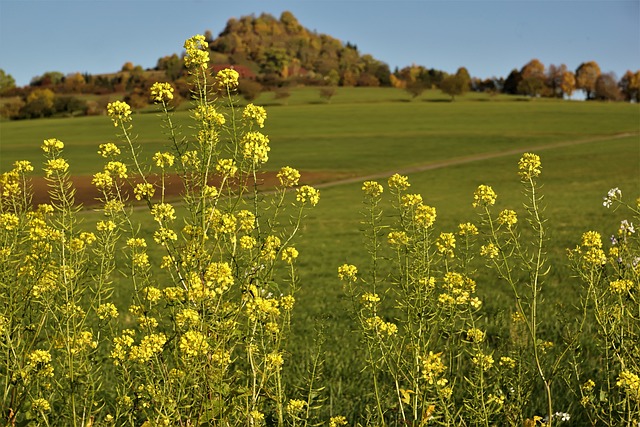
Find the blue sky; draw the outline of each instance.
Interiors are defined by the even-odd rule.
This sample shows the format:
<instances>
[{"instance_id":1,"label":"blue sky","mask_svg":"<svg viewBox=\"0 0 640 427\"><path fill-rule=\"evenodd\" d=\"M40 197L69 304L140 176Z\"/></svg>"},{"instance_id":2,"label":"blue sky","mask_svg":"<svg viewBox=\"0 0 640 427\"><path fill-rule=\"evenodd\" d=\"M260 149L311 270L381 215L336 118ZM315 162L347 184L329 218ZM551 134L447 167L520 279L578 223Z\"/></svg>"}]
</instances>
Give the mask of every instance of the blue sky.
<instances>
[{"instance_id":1,"label":"blue sky","mask_svg":"<svg viewBox=\"0 0 640 427\"><path fill-rule=\"evenodd\" d=\"M564 63L573 71L583 62L593 60L599 63L603 72L614 72L619 79L626 70L640 70L640 0L411 0L297 0L293 1L125 0L0 0L0 67L15 78L18 85L26 85L34 77L47 71L103 73L117 71L127 60L146 68L155 66L158 58L174 53L181 53L184 39L209 29L216 37L229 18L266 12L278 17L285 10L290 10L304 27L357 45L361 53L369 53L392 68L416 64L453 73L460 66L467 67L471 75L480 78L507 76L512 69L521 67L535 57L546 65Z\"/></svg>"}]
</instances>

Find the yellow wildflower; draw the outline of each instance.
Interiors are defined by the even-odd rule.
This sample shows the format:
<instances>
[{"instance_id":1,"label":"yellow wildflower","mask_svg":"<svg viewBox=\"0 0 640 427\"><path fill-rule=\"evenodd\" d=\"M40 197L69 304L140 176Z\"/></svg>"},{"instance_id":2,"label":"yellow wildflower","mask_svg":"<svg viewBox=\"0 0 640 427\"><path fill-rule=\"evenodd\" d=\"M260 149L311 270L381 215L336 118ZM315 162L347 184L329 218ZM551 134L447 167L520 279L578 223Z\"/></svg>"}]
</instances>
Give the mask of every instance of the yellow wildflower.
<instances>
[{"instance_id":1,"label":"yellow wildflower","mask_svg":"<svg viewBox=\"0 0 640 427\"><path fill-rule=\"evenodd\" d=\"M527 180L538 177L541 172L541 163L540 158L538 155L531 153L525 153L519 161L518 165L519 171L518 173L523 180Z\"/></svg>"},{"instance_id":2,"label":"yellow wildflower","mask_svg":"<svg viewBox=\"0 0 640 427\"><path fill-rule=\"evenodd\" d=\"M300 172L296 169L292 168L288 166L284 166L286 167L281 168L277 175L278 180L279 178L280 184L284 187L292 187L298 185L300 177Z\"/></svg>"},{"instance_id":3,"label":"yellow wildflower","mask_svg":"<svg viewBox=\"0 0 640 427\"><path fill-rule=\"evenodd\" d=\"M56 152L62 150L64 147L64 143L61 141L55 138L50 138L52 139L47 139L43 141L42 149L45 153Z\"/></svg>"},{"instance_id":4,"label":"yellow wildflower","mask_svg":"<svg viewBox=\"0 0 640 427\"><path fill-rule=\"evenodd\" d=\"M491 206L495 204L497 196L493 189L489 186L485 185L480 185L477 189L474 194L474 200L472 204L473 207L485 206Z\"/></svg>"},{"instance_id":5,"label":"yellow wildflower","mask_svg":"<svg viewBox=\"0 0 640 427\"><path fill-rule=\"evenodd\" d=\"M251 103L244 108L243 113L243 119L253 119L257 123L260 128L263 128L267 116L266 111L263 107L255 105Z\"/></svg>"},{"instance_id":6,"label":"yellow wildflower","mask_svg":"<svg viewBox=\"0 0 640 427\"><path fill-rule=\"evenodd\" d=\"M179 346L181 351L185 354L185 356L190 358L195 357L206 354L209 348L209 345L206 339L206 336L200 332L191 330L187 332L181 337Z\"/></svg>"},{"instance_id":7,"label":"yellow wildflower","mask_svg":"<svg viewBox=\"0 0 640 427\"><path fill-rule=\"evenodd\" d=\"M107 104L107 112L113 123L115 127L126 122L131 121L131 107L125 102L119 101L115 101Z\"/></svg>"},{"instance_id":8,"label":"yellow wildflower","mask_svg":"<svg viewBox=\"0 0 640 427\"><path fill-rule=\"evenodd\" d=\"M388 179L388 184L390 188L395 189L401 191L406 190L410 185L406 176L402 176L398 174L395 174Z\"/></svg>"},{"instance_id":9,"label":"yellow wildflower","mask_svg":"<svg viewBox=\"0 0 640 427\"><path fill-rule=\"evenodd\" d=\"M319 201L319 191L311 186L306 185L301 187L297 191L296 200L304 204L305 203L309 202L312 206L316 206Z\"/></svg>"},{"instance_id":10,"label":"yellow wildflower","mask_svg":"<svg viewBox=\"0 0 640 427\"><path fill-rule=\"evenodd\" d=\"M174 90L170 83L155 82L150 89L151 98L154 102L159 103L166 103L174 98L173 94Z\"/></svg>"},{"instance_id":11,"label":"yellow wildflower","mask_svg":"<svg viewBox=\"0 0 640 427\"><path fill-rule=\"evenodd\" d=\"M238 85L239 73L233 69L228 68L219 71L216 75L216 81L218 85L230 91L235 90Z\"/></svg>"}]
</instances>

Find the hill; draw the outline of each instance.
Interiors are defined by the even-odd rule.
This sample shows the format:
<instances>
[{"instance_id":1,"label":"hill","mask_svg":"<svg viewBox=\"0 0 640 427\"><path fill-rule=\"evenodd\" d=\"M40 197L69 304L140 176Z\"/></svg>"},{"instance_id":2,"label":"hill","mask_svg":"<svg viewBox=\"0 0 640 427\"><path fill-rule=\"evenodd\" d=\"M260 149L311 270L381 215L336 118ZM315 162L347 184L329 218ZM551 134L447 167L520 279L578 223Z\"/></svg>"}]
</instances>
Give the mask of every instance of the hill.
<instances>
[{"instance_id":1,"label":"hill","mask_svg":"<svg viewBox=\"0 0 640 427\"><path fill-rule=\"evenodd\" d=\"M389 85L389 66L367 54L361 56L356 45L344 42L325 34L318 34L303 27L291 12L284 11L278 19L268 14L264 13L259 16L246 16L239 19L230 19L224 29L215 40L211 39L208 31L212 62L246 66L264 81L283 79L299 79L318 82L329 80L332 84L370 86Z\"/></svg>"}]
</instances>

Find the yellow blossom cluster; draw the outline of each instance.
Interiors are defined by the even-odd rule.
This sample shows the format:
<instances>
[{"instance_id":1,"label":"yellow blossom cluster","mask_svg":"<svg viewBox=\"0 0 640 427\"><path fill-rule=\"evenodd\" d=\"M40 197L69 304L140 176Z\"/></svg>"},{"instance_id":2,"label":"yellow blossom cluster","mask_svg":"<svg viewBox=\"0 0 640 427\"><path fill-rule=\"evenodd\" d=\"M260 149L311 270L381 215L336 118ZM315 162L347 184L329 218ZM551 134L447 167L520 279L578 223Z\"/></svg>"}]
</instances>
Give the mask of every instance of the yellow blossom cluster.
<instances>
[{"instance_id":1,"label":"yellow blossom cluster","mask_svg":"<svg viewBox=\"0 0 640 427\"><path fill-rule=\"evenodd\" d=\"M392 231L388 234L387 239L389 244L393 246L404 246L408 245L409 241L409 237L406 232L402 231Z\"/></svg>"},{"instance_id":2,"label":"yellow blossom cluster","mask_svg":"<svg viewBox=\"0 0 640 427\"><path fill-rule=\"evenodd\" d=\"M46 153L54 153L59 151L63 149L65 144L61 141L55 138L50 138L52 139L46 139L43 141L43 145L41 146L42 150Z\"/></svg>"},{"instance_id":3,"label":"yellow blossom cluster","mask_svg":"<svg viewBox=\"0 0 640 427\"><path fill-rule=\"evenodd\" d=\"M434 353L430 350L429 353L421 358L421 372L423 377L427 382L429 384L442 383L438 385L446 385L446 379L440 377L446 371L446 367L442 360L442 353Z\"/></svg>"},{"instance_id":4,"label":"yellow blossom cluster","mask_svg":"<svg viewBox=\"0 0 640 427\"><path fill-rule=\"evenodd\" d=\"M100 144L99 147L98 154L105 158L114 157L121 154L121 152L119 148L113 143L109 142L109 143Z\"/></svg>"},{"instance_id":5,"label":"yellow blossom cluster","mask_svg":"<svg viewBox=\"0 0 640 427\"><path fill-rule=\"evenodd\" d=\"M489 243L481 246L480 251L480 255L483 256L487 257L490 259L494 259L498 257L500 252L500 250L498 246L493 243Z\"/></svg>"},{"instance_id":6,"label":"yellow blossom cluster","mask_svg":"<svg viewBox=\"0 0 640 427\"><path fill-rule=\"evenodd\" d=\"M271 235L267 236L262 247L261 254L262 257L267 260L276 260L276 255L280 248L281 244L280 239L276 236Z\"/></svg>"},{"instance_id":7,"label":"yellow blossom cluster","mask_svg":"<svg viewBox=\"0 0 640 427\"><path fill-rule=\"evenodd\" d=\"M474 199L472 205L474 207L483 207L492 206L496 203L497 196L492 187L485 185L479 185L474 194Z\"/></svg>"},{"instance_id":8,"label":"yellow blossom cluster","mask_svg":"<svg viewBox=\"0 0 640 427\"><path fill-rule=\"evenodd\" d=\"M216 171L220 173L225 176L234 177L237 173L238 169L234 160L232 159L219 159L216 165Z\"/></svg>"},{"instance_id":9,"label":"yellow blossom cluster","mask_svg":"<svg viewBox=\"0 0 640 427\"><path fill-rule=\"evenodd\" d=\"M154 186L150 183L137 183L134 189L134 195L137 200L149 199L153 197L155 190Z\"/></svg>"},{"instance_id":10,"label":"yellow blossom cluster","mask_svg":"<svg viewBox=\"0 0 640 427\"><path fill-rule=\"evenodd\" d=\"M319 190L307 185L305 185L297 189L296 201L304 204L308 202L313 206L316 206L319 201Z\"/></svg>"},{"instance_id":11,"label":"yellow blossom cluster","mask_svg":"<svg viewBox=\"0 0 640 427\"><path fill-rule=\"evenodd\" d=\"M204 123L208 126L221 126L225 124L226 120L223 114L218 112L213 105L198 105L194 111L194 115L195 119Z\"/></svg>"},{"instance_id":12,"label":"yellow blossom cluster","mask_svg":"<svg viewBox=\"0 0 640 427\"><path fill-rule=\"evenodd\" d=\"M20 174L23 174L28 173L34 171L34 168L31 163L27 160L19 160L15 162L14 163L14 171Z\"/></svg>"},{"instance_id":13,"label":"yellow blossom cluster","mask_svg":"<svg viewBox=\"0 0 640 427\"><path fill-rule=\"evenodd\" d=\"M167 221L171 221L176 219L174 206L166 203L158 203L153 205L151 209L151 213L155 221L159 223L163 223Z\"/></svg>"},{"instance_id":14,"label":"yellow blossom cluster","mask_svg":"<svg viewBox=\"0 0 640 427\"><path fill-rule=\"evenodd\" d=\"M150 90L151 98L154 102L159 103L166 103L174 98L173 94L174 90L170 83L164 82L156 82L151 86Z\"/></svg>"},{"instance_id":15,"label":"yellow blossom cluster","mask_svg":"<svg viewBox=\"0 0 640 427\"><path fill-rule=\"evenodd\" d=\"M50 403L45 399L43 398L37 398L32 401L32 409L37 412L49 412L51 409Z\"/></svg>"},{"instance_id":16,"label":"yellow blossom cluster","mask_svg":"<svg viewBox=\"0 0 640 427\"><path fill-rule=\"evenodd\" d=\"M56 175L63 174L67 172L69 168L69 164L64 159L60 158L51 159L47 160L44 169L46 177L51 177L52 175Z\"/></svg>"},{"instance_id":17,"label":"yellow blossom cluster","mask_svg":"<svg viewBox=\"0 0 640 427\"><path fill-rule=\"evenodd\" d=\"M512 358L507 356L503 356L500 358L499 365L502 366L506 367L510 369L514 369L516 365L516 361Z\"/></svg>"},{"instance_id":18,"label":"yellow blossom cluster","mask_svg":"<svg viewBox=\"0 0 640 427\"><path fill-rule=\"evenodd\" d=\"M286 410L289 415L295 416L299 413L304 409L306 405L306 401L297 399L292 399L287 403Z\"/></svg>"},{"instance_id":19,"label":"yellow blossom cluster","mask_svg":"<svg viewBox=\"0 0 640 427\"><path fill-rule=\"evenodd\" d=\"M468 341L476 343L480 343L484 341L485 337L485 332L477 328L471 328L466 331L466 337Z\"/></svg>"},{"instance_id":20,"label":"yellow blossom cluster","mask_svg":"<svg viewBox=\"0 0 640 427\"><path fill-rule=\"evenodd\" d=\"M120 101L115 101L107 104L107 112L113 123L115 127L117 127L122 124L126 122L131 121L131 108L126 102Z\"/></svg>"},{"instance_id":21,"label":"yellow blossom cluster","mask_svg":"<svg viewBox=\"0 0 640 427\"><path fill-rule=\"evenodd\" d=\"M439 236L436 242L436 246L439 253L445 256L454 257L454 250L456 246L456 241L454 233L448 233L442 232Z\"/></svg>"},{"instance_id":22,"label":"yellow blossom cluster","mask_svg":"<svg viewBox=\"0 0 640 427\"><path fill-rule=\"evenodd\" d=\"M295 298L291 295L286 295L281 298L280 306L286 311L290 311L292 310L295 303Z\"/></svg>"},{"instance_id":23,"label":"yellow blossom cluster","mask_svg":"<svg viewBox=\"0 0 640 427\"><path fill-rule=\"evenodd\" d=\"M525 153L519 161L518 166L519 171L518 173L523 180L527 180L535 178L539 176L541 172L541 161L539 156L535 154L531 153Z\"/></svg>"},{"instance_id":24,"label":"yellow blossom cluster","mask_svg":"<svg viewBox=\"0 0 640 427\"><path fill-rule=\"evenodd\" d=\"M154 156L153 155L153 160L157 166L163 169L167 167L172 167L175 161L175 157L173 154L166 152L156 152Z\"/></svg>"},{"instance_id":25,"label":"yellow blossom cluster","mask_svg":"<svg viewBox=\"0 0 640 427\"><path fill-rule=\"evenodd\" d=\"M227 262L214 262L209 265L205 271L204 276L207 286L212 287L217 294L220 295L227 290L234 282L233 273L231 268Z\"/></svg>"},{"instance_id":26,"label":"yellow blossom cluster","mask_svg":"<svg viewBox=\"0 0 640 427\"><path fill-rule=\"evenodd\" d=\"M178 326L182 327L192 325L196 325L200 321L200 317L199 313L195 310L191 308L182 308L176 315L175 319Z\"/></svg>"},{"instance_id":27,"label":"yellow blossom cluster","mask_svg":"<svg viewBox=\"0 0 640 427\"><path fill-rule=\"evenodd\" d=\"M208 43L203 35L195 35L185 41L184 46L186 52L184 59L185 66L190 69L198 67L203 68L208 67L209 58Z\"/></svg>"},{"instance_id":28,"label":"yellow blossom cluster","mask_svg":"<svg viewBox=\"0 0 640 427\"><path fill-rule=\"evenodd\" d=\"M473 236L478 234L478 228L473 224L468 222L466 223L462 223L458 225L458 235L463 236Z\"/></svg>"},{"instance_id":29,"label":"yellow blossom cluster","mask_svg":"<svg viewBox=\"0 0 640 427\"><path fill-rule=\"evenodd\" d=\"M398 326L393 323L389 322L385 322L383 319L376 315L372 316L374 317L367 318L365 322L365 326L367 329L374 330L379 336L386 337L390 337L396 334L398 330Z\"/></svg>"},{"instance_id":30,"label":"yellow blossom cluster","mask_svg":"<svg viewBox=\"0 0 640 427\"><path fill-rule=\"evenodd\" d=\"M267 115L266 111L263 107L254 105L253 103L249 103L243 110L243 118L245 119L254 120L259 127L263 129Z\"/></svg>"},{"instance_id":31,"label":"yellow blossom cluster","mask_svg":"<svg viewBox=\"0 0 640 427\"><path fill-rule=\"evenodd\" d=\"M479 367L483 370L485 371L491 368L494 364L494 360L492 356L493 355L487 355L481 352L477 352L473 357L472 360L473 364L474 364Z\"/></svg>"},{"instance_id":32,"label":"yellow blossom cluster","mask_svg":"<svg viewBox=\"0 0 640 427\"><path fill-rule=\"evenodd\" d=\"M363 304L363 305L369 309L373 309L381 300L377 293L374 293L366 292L361 295L361 300Z\"/></svg>"},{"instance_id":33,"label":"yellow blossom cluster","mask_svg":"<svg viewBox=\"0 0 640 427\"><path fill-rule=\"evenodd\" d=\"M636 403L640 403L640 377L636 374L628 370L623 370L619 375L616 385L622 388L630 399L635 401Z\"/></svg>"},{"instance_id":34,"label":"yellow blossom cluster","mask_svg":"<svg viewBox=\"0 0 640 427\"><path fill-rule=\"evenodd\" d=\"M99 306L96 311L99 319L104 320L113 319L118 317L118 311L116 307L113 303L104 303Z\"/></svg>"},{"instance_id":35,"label":"yellow blossom cluster","mask_svg":"<svg viewBox=\"0 0 640 427\"><path fill-rule=\"evenodd\" d=\"M344 264L338 267L338 275L340 279L344 281L355 282L357 279L357 273L358 271L355 265Z\"/></svg>"},{"instance_id":36,"label":"yellow blossom cluster","mask_svg":"<svg viewBox=\"0 0 640 427\"><path fill-rule=\"evenodd\" d=\"M281 168L277 175L281 185L288 188L298 185L300 177L301 177L300 172L296 169L286 166Z\"/></svg>"},{"instance_id":37,"label":"yellow blossom cluster","mask_svg":"<svg viewBox=\"0 0 640 427\"><path fill-rule=\"evenodd\" d=\"M408 208L414 207L422 204L423 202L422 196L419 194L406 194L401 197L401 203L403 207Z\"/></svg>"},{"instance_id":38,"label":"yellow blossom cluster","mask_svg":"<svg viewBox=\"0 0 640 427\"><path fill-rule=\"evenodd\" d=\"M248 301L246 305L246 311L251 321L264 321L268 319L276 318L280 315L279 302L278 300L271 298L266 298L256 295Z\"/></svg>"},{"instance_id":39,"label":"yellow blossom cluster","mask_svg":"<svg viewBox=\"0 0 640 427\"><path fill-rule=\"evenodd\" d=\"M165 245L172 241L177 240L177 234L173 230L163 227L162 227L155 231L153 237L155 242L161 245Z\"/></svg>"},{"instance_id":40,"label":"yellow blossom cluster","mask_svg":"<svg viewBox=\"0 0 640 427\"><path fill-rule=\"evenodd\" d=\"M333 416L335 417L331 417L329 423L329 427L339 427L344 426L348 424L346 417L342 416Z\"/></svg>"},{"instance_id":41,"label":"yellow blossom cluster","mask_svg":"<svg viewBox=\"0 0 640 427\"><path fill-rule=\"evenodd\" d=\"M507 208L499 213L498 219L498 223L501 225L505 225L509 228L512 228L517 222L518 221L516 212Z\"/></svg>"},{"instance_id":42,"label":"yellow blossom cluster","mask_svg":"<svg viewBox=\"0 0 640 427\"><path fill-rule=\"evenodd\" d=\"M290 265L294 263L292 262L297 258L299 254L296 248L292 247L286 247L282 252L282 260L286 262L286 263Z\"/></svg>"},{"instance_id":43,"label":"yellow blossom cluster","mask_svg":"<svg viewBox=\"0 0 640 427\"><path fill-rule=\"evenodd\" d=\"M206 339L205 335L198 331L191 330L187 332L181 337L179 347L182 352L186 357L190 358L205 355L209 348L209 345Z\"/></svg>"},{"instance_id":44,"label":"yellow blossom cluster","mask_svg":"<svg viewBox=\"0 0 640 427\"><path fill-rule=\"evenodd\" d=\"M266 355L265 359L265 363L268 368L275 371L281 371L282 367L284 363L284 359L282 353L274 351Z\"/></svg>"},{"instance_id":45,"label":"yellow blossom cluster","mask_svg":"<svg viewBox=\"0 0 640 427\"><path fill-rule=\"evenodd\" d=\"M613 293L621 294L625 294L629 292L633 287L633 281L626 279L620 279L610 282L609 287Z\"/></svg>"},{"instance_id":46,"label":"yellow blossom cluster","mask_svg":"<svg viewBox=\"0 0 640 427\"><path fill-rule=\"evenodd\" d=\"M443 285L445 292L439 295L438 300L440 303L448 305L463 305L468 304L475 308L479 308L482 302L476 297L470 296L475 292L476 284L472 279L456 272L447 272L444 277L444 283Z\"/></svg>"},{"instance_id":47,"label":"yellow blossom cluster","mask_svg":"<svg viewBox=\"0 0 640 427\"><path fill-rule=\"evenodd\" d=\"M426 205L420 204L413 209L413 220L415 224L419 227L424 228L428 228L432 226L435 222L437 216L436 209L437 208Z\"/></svg>"},{"instance_id":48,"label":"yellow blossom cluster","mask_svg":"<svg viewBox=\"0 0 640 427\"><path fill-rule=\"evenodd\" d=\"M251 211L245 210L240 210L237 214L237 218L238 222L239 230L243 232L250 232L254 229L256 224L255 219L255 215Z\"/></svg>"},{"instance_id":49,"label":"yellow blossom cluster","mask_svg":"<svg viewBox=\"0 0 640 427\"><path fill-rule=\"evenodd\" d=\"M129 358L133 361L140 363L146 363L154 356L162 352L164 346L167 340L166 334L161 333L156 334L151 334L143 337L139 345L130 347Z\"/></svg>"},{"instance_id":50,"label":"yellow blossom cluster","mask_svg":"<svg viewBox=\"0 0 640 427\"><path fill-rule=\"evenodd\" d=\"M229 68L218 71L216 75L216 81L218 85L222 88L224 88L229 91L235 90L238 86L239 74L236 70Z\"/></svg>"},{"instance_id":51,"label":"yellow blossom cluster","mask_svg":"<svg viewBox=\"0 0 640 427\"><path fill-rule=\"evenodd\" d=\"M262 164L268 162L268 154L270 150L268 137L261 133L256 131L252 131L245 134L242 139L241 142L243 149L244 158L252 161L254 165Z\"/></svg>"},{"instance_id":52,"label":"yellow blossom cluster","mask_svg":"<svg viewBox=\"0 0 640 427\"><path fill-rule=\"evenodd\" d=\"M399 191L403 191L410 187L410 183L408 181L408 177L397 174L393 174L388 180L388 184L391 189L394 189Z\"/></svg>"},{"instance_id":53,"label":"yellow blossom cluster","mask_svg":"<svg viewBox=\"0 0 640 427\"><path fill-rule=\"evenodd\" d=\"M362 190L366 195L375 198L379 197L382 193L383 193L384 189L382 185L375 181L366 181L363 183Z\"/></svg>"}]
</instances>

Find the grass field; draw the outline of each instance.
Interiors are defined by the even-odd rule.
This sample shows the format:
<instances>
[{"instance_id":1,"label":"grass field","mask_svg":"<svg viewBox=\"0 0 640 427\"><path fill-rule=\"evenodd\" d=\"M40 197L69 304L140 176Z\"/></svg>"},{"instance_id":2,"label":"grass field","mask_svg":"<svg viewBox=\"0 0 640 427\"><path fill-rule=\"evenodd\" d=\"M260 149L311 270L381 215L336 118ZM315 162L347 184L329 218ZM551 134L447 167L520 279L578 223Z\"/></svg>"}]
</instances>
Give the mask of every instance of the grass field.
<instances>
[{"instance_id":1,"label":"grass field","mask_svg":"<svg viewBox=\"0 0 640 427\"><path fill-rule=\"evenodd\" d=\"M325 337L323 376L330 412L352 415L364 412L361 389L364 380L360 358L356 350L347 300L335 272L341 263L365 264L365 255L360 234L361 182L365 177L379 177L380 183L396 171L409 176L412 193L421 193L426 203L438 209L437 231L454 231L459 223L478 220L471 204L473 192L479 184L490 184L498 194L496 209L510 208L522 213L522 195L516 171L521 152L531 151L541 155L545 216L549 221L549 250L552 268L544 294L550 317L541 320L546 333L552 335L557 313L572 313L579 288L566 267L565 249L576 246L583 232L593 228L608 237L623 218L602 207L602 198L611 187L619 187L628 201L640 196L640 106L620 103L492 100L470 96L455 102L429 102L440 99L434 92L409 103L406 93L384 89L340 91L329 104L318 102L317 93L307 89L293 92L288 104L269 107L266 132L272 141L269 168L274 171L287 164L304 171L319 171L355 177L353 182L329 183L322 185L320 204L308 215L296 246L301 252L299 263L302 288L294 314L293 336L288 349L292 353L293 377L300 376L317 336ZM41 160L39 147L43 139L55 137L66 143L65 154L75 175L90 175L97 171L102 161L96 153L98 144L115 140L114 129L107 117L0 122L0 171L7 171L15 160L27 159L38 165ZM478 277L478 293L485 302L484 311L487 330L500 334L500 320L510 312L511 293L491 276ZM134 132L147 157L160 150L165 141L155 114L134 115ZM189 112L178 112L175 120L188 131ZM153 223L144 212L135 212L145 228ZM98 219L97 215L89 210L83 213L88 224ZM122 307L126 307L127 289L118 289ZM269 104L266 94L258 101ZM569 412L578 408L558 408Z\"/></svg>"}]
</instances>

